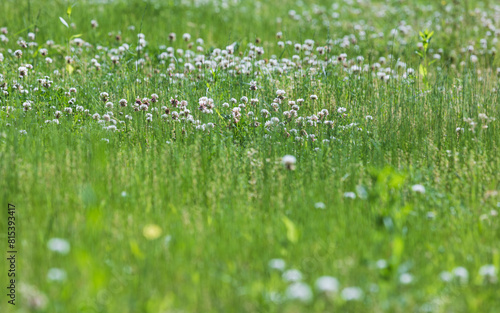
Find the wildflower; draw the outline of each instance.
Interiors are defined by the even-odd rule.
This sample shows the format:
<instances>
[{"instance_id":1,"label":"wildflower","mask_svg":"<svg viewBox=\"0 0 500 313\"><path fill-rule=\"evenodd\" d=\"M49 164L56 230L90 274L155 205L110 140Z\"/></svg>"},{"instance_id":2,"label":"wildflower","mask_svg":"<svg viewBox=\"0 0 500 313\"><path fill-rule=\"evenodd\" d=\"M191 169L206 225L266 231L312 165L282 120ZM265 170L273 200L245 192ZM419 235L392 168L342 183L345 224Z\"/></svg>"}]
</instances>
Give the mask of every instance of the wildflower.
<instances>
[{"instance_id":1,"label":"wildflower","mask_svg":"<svg viewBox=\"0 0 500 313\"><path fill-rule=\"evenodd\" d=\"M91 27L95 29L96 28L98 27L98 22L95 20L91 20L90 24L91 22Z\"/></svg>"},{"instance_id":2,"label":"wildflower","mask_svg":"<svg viewBox=\"0 0 500 313\"><path fill-rule=\"evenodd\" d=\"M495 283L497 280L497 271L495 266L491 264L487 264L489 265L483 265L479 270L479 275L489 282Z\"/></svg>"},{"instance_id":3,"label":"wildflower","mask_svg":"<svg viewBox=\"0 0 500 313\"><path fill-rule=\"evenodd\" d=\"M65 271L61 269L57 268L50 268L47 275L47 279L50 281L62 282L62 281L66 280L67 275Z\"/></svg>"},{"instance_id":4,"label":"wildflower","mask_svg":"<svg viewBox=\"0 0 500 313\"><path fill-rule=\"evenodd\" d=\"M440 279L445 282L450 282L453 278L453 274L447 271L444 271L439 274Z\"/></svg>"},{"instance_id":5,"label":"wildflower","mask_svg":"<svg viewBox=\"0 0 500 313\"><path fill-rule=\"evenodd\" d=\"M92 118L95 120L99 120L100 119L100 115L97 113L96 113L92 115Z\"/></svg>"},{"instance_id":6,"label":"wildflower","mask_svg":"<svg viewBox=\"0 0 500 313\"><path fill-rule=\"evenodd\" d=\"M19 73L19 75L21 78L28 75L28 70L27 68L22 66L23 67L19 67L18 69Z\"/></svg>"},{"instance_id":7,"label":"wildflower","mask_svg":"<svg viewBox=\"0 0 500 313\"><path fill-rule=\"evenodd\" d=\"M282 158L282 162L285 167L289 170L293 170L295 169L296 159L294 156L290 155L286 155Z\"/></svg>"},{"instance_id":8,"label":"wildflower","mask_svg":"<svg viewBox=\"0 0 500 313\"><path fill-rule=\"evenodd\" d=\"M280 270L278 271L282 271L284 270L286 266L286 262L282 259L271 259L268 264L268 265L271 269Z\"/></svg>"},{"instance_id":9,"label":"wildflower","mask_svg":"<svg viewBox=\"0 0 500 313\"><path fill-rule=\"evenodd\" d=\"M376 264L377 268L382 269L384 269L388 267L388 263L385 259L381 259L376 262Z\"/></svg>"},{"instance_id":10,"label":"wildflower","mask_svg":"<svg viewBox=\"0 0 500 313\"><path fill-rule=\"evenodd\" d=\"M183 40L187 42L188 41L191 39L191 35L188 33L184 33L183 36Z\"/></svg>"},{"instance_id":11,"label":"wildflower","mask_svg":"<svg viewBox=\"0 0 500 313\"><path fill-rule=\"evenodd\" d=\"M356 194L353 192L345 192L344 194L344 198L356 199L354 198L356 198Z\"/></svg>"},{"instance_id":12,"label":"wildflower","mask_svg":"<svg viewBox=\"0 0 500 313\"><path fill-rule=\"evenodd\" d=\"M22 52L21 50L16 50L15 52L14 50L14 54L17 58L21 58L23 53Z\"/></svg>"},{"instance_id":13,"label":"wildflower","mask_svg":"<svg viewBox=\"0 0 500 313\"><path fill-rule=\"evenodd\" d=\"M122 107L126 107L128 102L126 101L128 100L122 99L119 101L120 106Z\"/></svg>"},{"instance_id":14,"label":"wildflower","mask_svg":"<svg viewBox=\"0 0 500 313\"><path fill-rule=\"evenodd\" d=\"M105 102L108 100L109 96L110 95L106 92L101 92L100 95L101 100Z\"/></svg>"},{"instance_id":15,"label":"wildflower","mask_svg":"<svg viewBox=\"0 0 500 313\"><path fill-rule=\"evenodd\" d=\"M170 33L168 37L170 41L175 41L176 39L176 34L172 32L173 33Z\"/></svg>"},{"instance_id":16,"label":"wildflower","mask_svg":"<svg viewBox=\"0 0 500 313\"><path fill-rule=\"evenodd\" d=\"M113 107L113 103L111 102L107 102L105 105L106 108L108 109L112 109Z\"/></svg>"},{"instance_id":17,"label":"wildflower","mask_svg":"<svg viewBox=\"0 0 500 313\"><path fill-rule=\"evenodd\" d=\"M410 284L413 280L413 276L411 274L407 273L404 273L400 275L399 279L400 283L404 284L405 285Z\"/></svg>"},{"instance_id":18,"label":"wildflower","mask_svg":"<svg viewBox=\"0 0 500 313\"><path fill-rule=\"evenodd\" d=\"M468 282L469 274L467 269L463 267L455 267L457 268L453 269L452 274L457 278L460 283L465 284Z\"/></svg>"},{"instance_id":19,"label":"wildflower","mask_svg":"<svg viewBox=\"0 0 500 313\"><path fill-rule=\"evenodd\" d=\"M415 184L417 185L413 185L412 188L413 191L418 193L422 193L422 195L426 191L424 186L420 184Z\"/></svg>"},{"instance_id":20,"label":"wildflower","mask_svg":"<svg viewBox=\"0 0 500 313\"><path fill-rule=\"evenodd\" d=\"M287 288L286 293L286 297L290 300L297 300L303 302L309 302L312 300L313 294L311 288L306 284L301 282L297 282L292 284Z\"/></svg>"},{"instance_id":21,"label":"wildflower","mask_svg":"<svg viewBox=\"0 0 500 313\"><path fill-rule=\"evenodd\" d=\"M362 298L363 296L363 290L358 287L347 287L342 290L341 295L344 300L349 301L358 300Z\"/></svg>"},{"instance_id":22,"label":"wildflower","mask_svg":"<svg viewBox=\"0 0 500 313\"><path fill-rule=\"evenodd\" d=\"M102 117L104 121L109 122L110 120L111 119L109 114L104 114Z\"/></svg>"},{"instance_id":23,"label":"wildflower","mask_svg":"<svg viewBox=\"0 0 500 313\"><path fill-rule=\"evenodd\" d=\"M319 202L315 203L315 208L318 209L325 209L326 207L324 203L322 202Z\"/></svg>"},{"instance_id":24,"label":"wildflower","mask_svg":"<svg viewBox=\"0 0 500 313\"><path fill-rule=\"evenodd\" d=\"M143 231L143 235L146 239L151 240L153 240L158 238L161 236L162 230L158 225L152 224L148 224L144 226Z\"/></svg>"},{"instance_id":25,"label":"wildflower","mask_svg":"<svg viewBox=\"0 0 500 313\"><path fill-rule=\"evenodd\" d=\"M313 94L313 95L310 96L310 99L313 100L317 100L318 98L318 96Z\"/></svg>"},{"instance_id":26,"label":"wildflower","mask_svg":"<svg viewBox=\"0 0 500 313\"><path fill-rule=\"evenodd\" d=\"M58 238L53 238L48 241L47 245L49 249L49 250L62 254L68 254L70 250L70 245L68 241L64 239Z\"/></svg>"},{"instance_id":27,"label":"wildflower","mask_svg":"<svg viewBox=\"0 0 500 313\"><path fill-rule=\"evenodd\" d=\"M282 277L285 282L294 282L301 281L302 279L302 274L299 270L295 269L291 269L286 271L282 274Z\"/></svg>"},{"instance_id":28,"label":"wildflower","mask_svg":"<svg viewBox=\"0 0 500 313\"><path fill-rule=\"evenodd\" d=\"M48 303L48 300L45 294L36 289L35 287L24 283L21 283L19 287L20 293L24 299L24 301L30 309L32 309L36 311L45 309Z\"/></svg>"},{"instance_id":29,"label":"wildflower","mask_svg":"<svg viewBox=\"0 0 500 313\"><path fill-rule=\"evenodd\" d=\"M328 276L324 276L320 277L316 280L315 285L316 289L320 292L331 293L336 293L339 289L340 284L339 284L338 280L334 277Z\"/></svg>"}]
</instances>

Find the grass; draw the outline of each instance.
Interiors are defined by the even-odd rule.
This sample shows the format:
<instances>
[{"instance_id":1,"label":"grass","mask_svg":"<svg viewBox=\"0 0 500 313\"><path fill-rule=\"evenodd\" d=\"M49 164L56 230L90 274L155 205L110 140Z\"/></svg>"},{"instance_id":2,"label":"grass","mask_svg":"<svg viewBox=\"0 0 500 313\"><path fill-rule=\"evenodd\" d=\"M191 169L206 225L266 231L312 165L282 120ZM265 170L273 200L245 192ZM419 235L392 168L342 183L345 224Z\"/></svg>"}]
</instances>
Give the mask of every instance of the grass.
<instances>
[{"instance_id":1,"label":"grass","mask_svg":"<svg viewBox=\"0 0 500 313\"><path fill-rule=\"evenodd\" d=\"M15 307L3 295L0 312L477 312L498 312L498 272L500 268L499 181L500 155L498 55L498 6L491 2L442 3L379 1L331 4L327 1L227 2L227 8L219 1L82 1L78 3L4 0L0 4L0 12L9 12L2 21L8 41L0 42L0 85L5 93L0 94L0 200L2 207L0 237L7 252L7 203L15 203L17 259ZM416 54L420 31L427 28L435 32L423 59ZM339 282L328 293L315 285L320 276L331 276ZM2 285L8 286L6 255L1 261ZM295 43L303 44L313 38L311 52L294 50ZM17 42L20 36L38 45L20 48ZM234 42L235 55L216 54ZM138 33L143 33L148 44L138 52ZM189 113L170 99L187 100ZM25 77L19 77L19 66L32 65ZM295 164L283 164L285 154L296 157ZM297 116L286 116L293 109L291 101L298 105ZM293 268L301 272L300 282L293 281ZM41 49L46 48L53 63L47 63ZM50 88L38 83L49 75ZM183 42L182 33L190 33L191 39ZM265 50L260 56L251 43ZM14 55L18 48L24 53L20 59ZM120 98L128 101L126 108L119 105ZM170 32L176 33L176 41L169 41ZM27 38L38 27L34 41ZM92 18L98 22L98 28L91 28ZM147 102L146 112L138 107ZM242 103L239 113L232 109ZM342 52L348 56L337 62Z\"/></svg>"}]
</instances>

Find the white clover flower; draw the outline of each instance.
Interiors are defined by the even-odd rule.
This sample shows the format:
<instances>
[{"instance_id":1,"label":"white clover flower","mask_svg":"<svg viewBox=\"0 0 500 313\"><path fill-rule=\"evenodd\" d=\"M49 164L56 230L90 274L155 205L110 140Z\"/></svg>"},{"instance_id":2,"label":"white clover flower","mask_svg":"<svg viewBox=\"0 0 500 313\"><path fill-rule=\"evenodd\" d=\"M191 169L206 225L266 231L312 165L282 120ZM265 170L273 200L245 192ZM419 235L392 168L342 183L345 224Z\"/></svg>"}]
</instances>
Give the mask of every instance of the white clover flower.
<instances>
[{"instance_id":1,"label":"white clover flower","mask_svg":"<svg viewBox=\"0 0 500 313\"><path fill-rule=\"evenodd\" d=\"M49 250L62 254L68 254L70 250L70 245L68 241L64 239L58 238L53 238L48 241L47 246Z\"/></svg>"},{"instance_id":2,"label":"white clover flower","mask_svg":"<svg viewBox=\"0 0 500 313\"><path fill-rule=\"evenodd\" d=\"M419 193L425 193L425 191L426 191L424 186L420 184L417 184L412 186L412 191Z\"/></svg>"},{"instance_id":3,"label":"white clover flower","mask_svg":"<svg viewBox=\"0 0 500 313\"><path fill-rule=\"evenodd\" d=\"M315 203L315 208L318 209L325 209L326 207L324 203L322 202L319 202Z\"/></svg>"},{"instance_id":4,"label":"white clover flower","mask_svg":"<svg viewBox=\"0 0 500 313\"><path fill-rule=\"evenodd\" d=\"M376 262L376 264L377 268L382 269L384 269L388 267L388 263L385 259L381 259Z\"/></svg>"},{"instance_id":5,"label":"white clover flower","mask_svg":"<svg viewBox=\"0 0 500 313\"><path fill-rule=\"evenodd\" d=\"M295 169L296 159L294 156L290 155L285 155L282 159L282 164L289 170L293 170Z\"/></svg>"},{"instance_id":6,"label":"white clover flower","mask_svg":"<svg viewBox=\"0 0 500 313\"><path fill-rule=\"evenodd\" d=\"M406 284L410 284L413 280L413 276L411 274L407 273L404 273L400 275L399 279L400 283L406 285Z\"/></svg>"},{"instance_id":7,"label":"white clover flower","mask_svg":"<svg viewBox=\"0 0 500 313\"><path fill-rule=\"evenodd\" d=\"M19 76L22 77L26 76L28 75L28 71L27 67L22 66L18 68Z\"/></svg>"},{"instance_id":8,"label":"white clover flower","mask_svg":"<svg viewBox=\"0 0 500 313\"><path fill-rule=\"evenodd\" d=\"M271 259L268 264L269 268L277 270L282 271L286 268L286 262L282 259Z\"/></svg>"},{"instance_id":9,"label":"white clover flower","mask_svg":"<svg viewBox=\"0 0 500 313\"><path fill-rule=\"evenodd\" d=\"M302 274L299 270L295 269L289 269L282 274L282 277L285 282L294 282L301 281L302 279Z\"/></svg>"},{"instance_id":10,"label":"white clover flower","mask_svg":"<svg viewBox=\"0 0 500 313\"><path fill-rule=\"evenodd\" d=\"M62 282L62 281L66 280L67 276L66 272L62 269L56 268L50 268L47 275L47 279L50 281Z\"/></svg>"},{"instance_id":11,"label":"white clover flower","mask_svg":"<svg viewBox=\"0 0 500 313\"><path fill-rule=\"evenodd\" d=\"M361 299L363 296L363 291L361 288L357 287L347 287L343 289L341 293L341 297L346 301L352 301Z\"/></svg>"},{"instance_id":12,"label":"white clover flower","mask_svg":"<svg viewBox=\"0 0 500 313\"><path fill-rule=\"evenodd\" d=\"M497 281L497 271L495 266L491 264L487 264L489 265L483 265L479 270L479 275L489 281L493 283Z\"/></svg>"},{"instance_id":13,"label":"white clover flower","mask_svg":"<svg viewBox=\"0 0 500 313\"><path fill-rule=\"evenodd\" d=\"M356 199L354 198L356 198L356 194L353 192L345 192L344 194L344 198Z\"/></svg>"},{"instance_id":14,"label":"white clover flower","mask_svg":"<svg viewBox=\"0 0 500 313\"><path fill-rule=\"evenodd\" d=\"M457 267L453 269L452 272L455 278L457 278L460 283L465 284L467 283L469 278L469 274L467 269L463 267Z\"/></svg>"},{"instance_id":15,"label":"white clover flower","mask_svg":"<svg viewBox=\"0 0 500 313\"><path fill-rule=\"evenodd\" d=\"M338 292L340 284L336 278L331 276L324 276L320 277L316 280L315 285L316 289L320 292L330 293L334 293Z\"/></svg>"},{"instance_id":16,"label":"white clover flower","mask_svg":"<svg viewBox=\"0 0 500 313\"><path fill-rule=\"evenodd\" d=\"M108 109L112 109L113 107L113 103L111 102L107 102L105 105L106 108Z\"/></svg>"},{"instance_id":17,"label":"white clover flower","mask_svg":"<svg viewBox=\"0 0 500 313\"><path fill-rule=\"evenodd\" d=\"M444 271L439 274L440 279L444 282L450 282L453 278L453 274L447 271Z\"/></svg>"},{"instance_id":18,"label":"white clover flower","mask_svg":"<svg viewBox=\"0 0 500 313\"><path fill-rule=\"evenodd\" d=\"M295 300L307 303L311 301L313 297L313 294L311 288L306 284L301 282L297 282L292 284L287 288L286 293L285 292L286 296L289 300Z\"/></svg>"}]
</instances>

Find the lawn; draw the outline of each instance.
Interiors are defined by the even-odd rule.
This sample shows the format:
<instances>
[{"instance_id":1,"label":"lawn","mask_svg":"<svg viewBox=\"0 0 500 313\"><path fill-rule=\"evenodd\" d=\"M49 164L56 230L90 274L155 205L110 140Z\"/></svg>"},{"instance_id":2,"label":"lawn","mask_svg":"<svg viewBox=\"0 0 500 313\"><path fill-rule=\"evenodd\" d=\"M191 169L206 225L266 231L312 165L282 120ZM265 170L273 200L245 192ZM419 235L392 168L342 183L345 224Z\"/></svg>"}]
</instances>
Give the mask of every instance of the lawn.
<instances>
[{"instance_id":1,"label":"lawn","mask_svg":"<svg viewBox=\"0 0 500 313\"><path fill-rule=\"evenodd\" d=\"M500 216L500 56L500 5L492 1L335 1L152 0L0 1L0 247L4 253L0 262L0 312L145 312L150 313L211 312L365 312L500 313Z\"/></svg>"}]
</instances>

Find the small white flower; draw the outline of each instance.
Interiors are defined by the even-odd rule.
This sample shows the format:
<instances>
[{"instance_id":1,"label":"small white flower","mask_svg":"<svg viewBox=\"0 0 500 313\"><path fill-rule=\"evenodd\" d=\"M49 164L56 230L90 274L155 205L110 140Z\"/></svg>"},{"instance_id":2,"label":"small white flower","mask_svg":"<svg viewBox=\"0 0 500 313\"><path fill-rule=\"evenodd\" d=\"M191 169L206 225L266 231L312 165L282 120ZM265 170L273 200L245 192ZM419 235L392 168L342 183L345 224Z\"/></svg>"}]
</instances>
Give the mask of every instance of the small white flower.
<instances>
[{"instance_id":1,"label":"small white flower","mask_svg":"<svg viewBox=\"0 0 500 313\"><path fill-rule=\"evenodd\" d=\"M403 285L410 284L413 280L413 276L411 274L407 273L403 273L399 278L400 283L405 284Z\"/></svg>"},{"instance_id":2,"label":"small white flower","mask_svg":"<svg viewBox=\"0 0 500 313\"><path fill-rule=\"evenodd\" d=\"M479 270L479 275L488 280L491 282L496 282L497 280L497 271L495 266L491 264L487 265L483 265Z\"/></svg>"},{"instance_id":3,"label":"small white flower","mask_svg":"<svg viewBox=\"0 0 500 313\"><path fill-rule=\"evenodd\" d=\"M50 281L61 281L61 282L65 280L67 276L65 271L63 269L55 268L50 268L47 275L47 279Z\"/></svg>"},{"instance_id":4,"label":"small white flower","mask_svg":"<svg viewBox=\"0 0 500 313\"><path fill-rule=\"evenodd\" d=\"M322 202L319 202L315 203L315 208L318 209L325 209L326 207L324 203Z\"/></svg>"},{"instance_id":5,"label":"small white flower","mask_svg":"<svg viewBox=\"0 0 500 313\"><path fill-rule=\"evenodd\" d=\"M376 264L379 269L383 269L387 268L388 264L386 260L385 259L381 259L377 261Z\"/></svg>"},{"instance_id":6,"label":"small white flower","mask_svg":"<svg viewBox=\"0 0 500 313\"><path fill-rule=\"evenodd\" d=\"M286 293L286 297L291 300L297 300L303 302L308 302L312 300L313 294L311 288L306 284L301 282L297 282L292 284L287 288Z\"/></svg>"},{"instance_id":7,"label":"small white flower","mask_svg":"<svg viewBox=\"0 0 500 313\"><path fill-rule=\"evenodd\" d=\"M412 188L413 191L418 193L422 193L422 195L426 191L424 186L420 184L415 184L417 185L413 185Z\"/></svg>"},{"instance_id":8,"label":"small white flower","mask_svg":"<svg viewBox=\"0 0 500 313\"><path fill-rule=\"evenodd\" d=\"M286 262L282 259L271 259L268 264L268 265L271 269L280 270L278 271L282 271L284 270L286 266Z\"/></svg>"},{"instance_id":9,"label":"small white flower","mask_svg":"<svg viewBox=\"0 0 500 313\"><path fill-rule=\"evenodd\" d=\"M362 298L363 294L363 292L361 288L357 287L347 287L342 290L341 295L344 300L349 301L358 300Z\"/></svg>"},{"instance_id":10,"label":"small white flower","mask_svg":"<svg viewBox=\"0 0 500 313\"><path fill-rule=\"evenodd\" d=\"M452 272L455 278L456 277L459 281L459 282L463 284L467 283L469 278L469 274L467 269L463 267L456 267Z\"/></svg>"},{"instance_id":11,"label":"small white flower","mask_svg":"<svg viewBox=\"0 0 500 313\"><path fill-rule=\"evenodd\" d=\"M47 247L48 245L49 250L63 254L68 254L70 250L70 245L68 241L64 239L58 238L53 238L48 241Z\"/></svg>"},{"instance_id":12,"label":"small white flower","mask_svg":"<svg viewBox=\"0 0 500 313\"><path fill-rule=\"evenodd\" d=\"M295 168L296 160L296 159L294 156L290 155L285 155L282 159L282 163L284 164L287 169L292 170Z\"/></svg>"},{"instance_id":13,"label":"small white flower","mask_svg":"<svg viewBox=\"0 0 500 313\"><path fill-rule=\"evenodd\" d=\"M356 199L354 198L356 198L356 194L353 192L345 192L344 194L344 198Z\"/></svg>"},{"instance_id":14,"label":"small white flower","mask_svg":"<svg viewBox=\"0 0 500 313\"><path fill-rule=\"evenodd\" d=\"M324 276L320 277L316 280L315 285L316 289L321 292L334 293L338 291L339 289L339 285L340 285L338 281L335 277L327 276Z\"/></svg>"},{"instance_id":15,"label":"small white flower","mask_svg":"<svg viewBox=\"0 0 500 313\"><path fill-rule=\"evenodd\" d=\"M439 274L440 279L444 282L450 282L453 278L453 274L447 271L444 271Z\"/></svg>"},{"instance_id":16,"label":"small white flower","mask_svg":"<svg viewBox=\"0 0 500 313\"><path fill-rule=\"evenodd\" d=\"M302 274L299 270L295 269L291 269L286 271L282 274L282 277L285 282L294 282L301 281L302 279Z\"/></svg>"}]
</instances>

